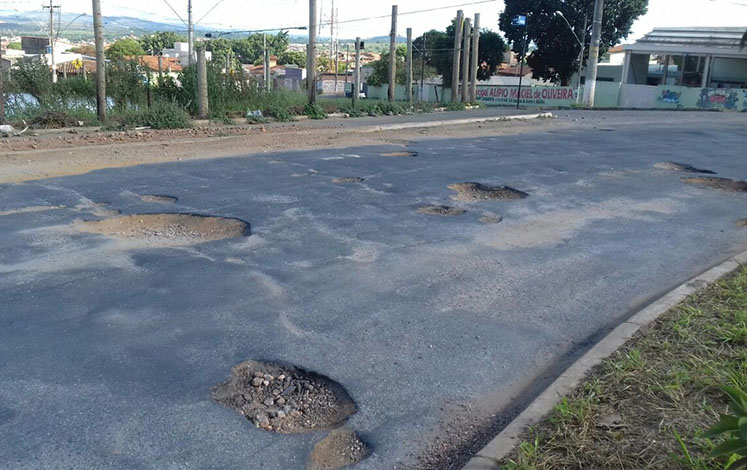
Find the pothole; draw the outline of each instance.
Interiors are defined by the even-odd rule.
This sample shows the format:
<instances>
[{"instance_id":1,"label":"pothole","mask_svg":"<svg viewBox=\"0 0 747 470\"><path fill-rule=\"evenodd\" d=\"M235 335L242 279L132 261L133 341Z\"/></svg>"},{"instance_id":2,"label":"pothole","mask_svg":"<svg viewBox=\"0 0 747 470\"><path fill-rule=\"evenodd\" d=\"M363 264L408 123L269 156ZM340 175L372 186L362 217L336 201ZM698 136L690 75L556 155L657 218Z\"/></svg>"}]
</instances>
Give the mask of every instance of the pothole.
<instances>
[{"instance_id":1,"label":"pothole","mask_svg":"<svg viewBox=\"0 0 747 470\"><path fill-rule=\"evenodd\" d=\"M308 468L310 470L337 470L361 462L370 455L370 450L355 432L345 429L338 429L329 433L329 435L315 445L311 453Z\"/></svg>"},{"instance_id":2,"label":"pothole","mask_svg":"<svg viewBox=\"0 0 747 470\"><path fill-rule=\"evenodd\" d=\"M179 198L165 195L140 195L139 197L141 201L149 203L168 204L173 204L177 202Z\"/></svg>"},{"instance_id":3,"label":"pothole","mask_svg":"<svg viewBox=\"0 0 747 470\"><path fill-rule=\"evenodd\" d=\"M483 200L489 200L508 199L512 200L521 199L528 197L527 193L505 186L501 186L493 187L480 184L480 183L470 182L466 183L449 184L448 188L459 193L451 199L468 202Z\"/></svg>"},{"instance_id":4,"label":"pothole","mask_svg":"<svg viewBox=\"0 0 747 470\"><path fill-rule=\"evenodd\" d=\"M106 219L99 221L81 221L76 224L81 231L100 234L120 238L158 241L173 244L191 244L247 236L251 233L249 223L237 219L187 214L178 214L156 213L154 214L138 214Z\"/></svg>"},{"instance_id":5,"label":"pothole","mask_svg":"<svg viewBox=\"0 0 747 470\"><path fill-rule=\"evenodd\" d=\"M382 153L381 156L386 157L417 157L418 153L417 152L405 151L398 151L394 152Z\"/></svg>"},{"instance_id":6,"label":"pothole","mask_svg":"<svg viewBox=\"0 0 747 470\"><path fill-rule=\"evenodd\" d=\"M499 215L495 214L491 212L485 212L480 219L481 222L488 225L497 224L501 223L503 221L503 217Z\"/></svg>"},{"instance_id":7,"label":"pothole","mask_svg":"<svg viewBox=\"0 0 747 470\"><path fill-rule=\"evenodd\" d=\"M681 181L690 184L698 185L731 192L747 192L747 182L725 178L709 177L690 177L686 178L681 178Z\"/></svg>"},{"instance_id":8,"label":"pothole","mask_svg":"<svg viewBox=\"0 0 747 470\"><path fill-rule=\"evenodd\" d=\"M364 178L360 177L342 177L338 178L335 178L331 181L334 183L360 183L364 181Z\"/></svg>"},{"instance_id":9,"label":"pothole","mask_svg":"<svg viewBox=\"0 0 747 470\"><path fill-rule=\"evenodd\" d=\"M740 227L746 227L747 229L747 218L741 218L743 219L739 219L736 221L736 225Z\"/></svg>"},{"instance_id":10,"label":"pothole","mask_svg":"<svg viewBox=\"0 0 747 470\"><path fill-rule=\"evenodd\" d=\"M341 385L322 375L290 366L274 363L247 361L232 368L232 373L229 381L217 386L213 390L213 398L223 405L235 410L251 421L259 428L270 431L287 434L333 429L342 425L358 408Z\"/></svg>"},{"instance_id":11,"label":"pothole","mask_svg":"<svg viewBox=\"0 0 747 470\"><path fill-rule=\"evenodd\" d=\"M291 176L295 178L313 177L319 175L319 172L314 170L310 170L306 172L294 173Z\"/></svg>"},{"instance_id":12,"label":"pothole","mask_svg":"<svg viewBox=\"0 0 747 470\"><path fill-rule=\"evenodd\" d=\"M679 163L675 162L662 162L654 165L654 167L658 169L665 170L677 171L694 173L709 174L716 174L716 172L710 170L697 168L688 164Z\"/></svg>"},{"instance_id":13,"label":"pothole","mask_svg":"<svg viewBox=\"0 0 747 470\"><path fill-rule=\"evenodd\" d=\"M418 207L417 211L422 214L442 216L449 217L458 216L466 213L466 210L450 206L440 205L431 205L427 206Z\"/></svg>"}]
</instances>

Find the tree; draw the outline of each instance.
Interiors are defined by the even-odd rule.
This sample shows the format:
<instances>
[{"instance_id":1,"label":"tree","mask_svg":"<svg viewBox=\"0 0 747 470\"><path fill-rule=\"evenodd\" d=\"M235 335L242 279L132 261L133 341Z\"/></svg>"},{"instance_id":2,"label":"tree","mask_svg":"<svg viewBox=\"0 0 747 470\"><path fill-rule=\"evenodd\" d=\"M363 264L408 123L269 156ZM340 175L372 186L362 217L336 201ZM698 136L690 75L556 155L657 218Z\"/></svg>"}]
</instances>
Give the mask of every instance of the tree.
<instances>
[{"instance_id":1,"label":"tree","mask_svg":"<svg viewBox=\"0 0 747 470\"><path fill-rule=\"evenodd\" d=\"M231 41L231 48L242 64L251 64L263 56L265 39L263 38L263 34L255 34L243 39L236 39ZM267 35L266 40L267 45L271 54L277 56L287 50L289 43L288 32L280 32L275 35Z\"/></svg>"},{"instance_id":2,"label":"tree","mask_svg":"<svg viewBox=\"0 0 747 470\"><path fill-rule=\"evenodd\" d=\"M381 59L368 64L373 68L372 74L367 78L367 83L372 86L380 86L385 84L389 84L389 70L390 56L389 51L381 54ZM396 84L406 84L405 60L407 51L406 46L398 45L396 49Z\"/></svg>"},{"instance_id":3,"label":"tree","mask_svg":"<svg viewBox=\"0 0 747 470\"><path fill-rule=\"evenodd\" d=\"M578 68L578 61L580 46L565 21L554 12L560 11L570 24L579 39L586 33L584 61L588 58L594 5L594 0L505 0L505 8L499 19L500 28L511 42L515 52L522 52L524 29L511 26L512 19L519 15L526 15L528 40L537 47L527 58L528 65L532 68L534 79L548 80L565 86ZM600 47L600 58L612 46L618 43L629 35L634 21L647 12L648 0L605 0ZM584 16L588 19L587 31L583 32Z\"/></svg>"},{"instance_id":4,"label":"tree","mask_svg":"<svg viewBox=\"0 0 747 470\"><path fill-rule=\"evenodd\" d=\"M187 42L186 38L174 32L168 31L158 32L140 38L139 42L142 49L148 53L153 55L157 55L165 49L173 48L175 42Z\"/></svg>"},{"instance_id":5,"label":"tree","mask_svg":"<svg viewBox=\"0 0 747 470\"><path fill-rule=\"evenodd\" d=\"M295 51L287 50L278 55L278 65L294 65L298 67L305 67L307 58L305 53L300 51Z\"/></svg>"},{"instance_id":6,"label":"tree","mask_svg":"<svg viewBox=\"0 0 747 470\"><path fill-rule=\"evenodd\" d=\"M19 42L12 42L8 44L8 49L13 50L22 50L22 44Z\"/></svg>"},{"instance_id":7,"label":"tree","mask_svg":"<svg viewBox=\"0 0 747 470\"><path fill-rule=\"evenodd\" d=\"M129 38L125 38L114 42L106 51L106 57L112 60L120 60L127 57L146 55L140 44L137 40Z\"/></svg>"},{"instance_id":8,"label":"tree","mask_svg":"<svg viewBox=\"0 0 747 470\"><path fill-rule=\"evenodd\" d=\"M426 64L434 68L437 73L443 76L443 83L449 85L452 80L453 50L456 32L455 21L452 21L451 25L447 27L446 32L432 30L427 32L422 36L414 40L415 54L414 62L417 64L421 59L421 52L425 52ZM478 53L478 60L479 66L477 79L483 81L488 80L495 72L503 60L503 55L508 48L500 35L487 29L481 29Z\"/></svg>"}]
</instances>

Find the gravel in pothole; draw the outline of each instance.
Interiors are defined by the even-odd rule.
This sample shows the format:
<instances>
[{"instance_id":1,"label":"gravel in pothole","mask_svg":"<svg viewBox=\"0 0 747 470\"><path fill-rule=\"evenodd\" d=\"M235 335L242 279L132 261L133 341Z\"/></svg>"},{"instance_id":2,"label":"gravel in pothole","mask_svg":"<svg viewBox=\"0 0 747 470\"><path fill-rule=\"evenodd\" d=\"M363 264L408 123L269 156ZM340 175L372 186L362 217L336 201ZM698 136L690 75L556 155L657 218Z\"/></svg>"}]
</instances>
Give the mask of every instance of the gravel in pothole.
<instances>
[{"instance_id":1,"label":"gravel in pothole","mask_svg":"<svg viewBox=\"0 0 747 470\"><path fill-rule=\"evenodd\" d=\"M105 235L118 238L148 240L166 242L173 244L190 244L246 236L250 235L250 227L248 223L237 219L187 214L170 214L157 213L153 214L138 214L111 218L98 221L80 221L75 224L80 231Z\"/></svg>"},{"instance_id":2,"label":"gravel in pothole","mask_svg":"<svg viewBox=\"0 0 747 470\"><path fill-rule=\"evenodd\" d=\"M357 433L347 429L338 429L331 432L322 440L315 445L311 453L308 468L310 470L338 470L353 465L362 461L370 455L370 449L361 440Z\"/></svg>"},{"instance_id":3,"label":"gravel in pothole","mask_svg":"<svg viewBox=\"0 0 747 470\"><path fill-rule=\"evenodd\" d=\"M162 195L140 195L139 198L144 202L152 203L169 204L173 204L177 202L178 198L172 196Z\"/></svg>"},{"instance_id":4,"label":"gravel in pothole","mask_svg":"<svg viewBox=\"0 0 747 470\"><path fill-rule=\"evenodd\" d=\"M338 177L340 178L335 178L331 181L334 183L359 183L364 181L364 178L360 177Z\"/></svg>"},{"instance_id":5,"label":"gravel in pothole","mask_svg":"<svg viewBox=\"0 0 747 470\"><path fill-rule=\"evenodd\" d=\"M287 434L333 429L343 425L349 417L357 411L356 405L341 385L321 375L286 365L254 361L247 361L232 368L230 380L213 388L213 398L223 405L235 410L252 422L259 428L269 431Z\"/></svg>"},{"instance_id":6,"label":"gravel in pothole","mask_svg":"<svg viewBox=\"0 0 747 470\"><path fill-rule=\"evenodd\" d=\"M736 192L747 192L747 182L725 178L711 177L687 177L680 180L686 183L727 191Z\"/></svg>"},{"instance_id":7,"label":"gravel in pothole","mask_svg":"<svg viewBox=\"0 0 747 470\"><path fill-rule=\"evenodd\" d=\"M458 216L466 213L466 210L450 206L440 205L429 205L427 206L422 206L417 209L418 212L423 214L449 217Z\"/></svg>"},{"instance_id":8,"label":"gravel in pothole","mask_svg":"<svg viewBox=\"0 0 747 470\"><path fill-rule=\"evenodd\" d=\"M478 183L469 182L465 183L458 183L449 185L448 188L458 193L451 198L460 201L468 202L484 200L495 200L506 199L510 200L523 199L529 196L527 193L505 186L488 186Z\"/></svg>"},{"instance_id":9,"label":"gravel in pothole","mask_svg":"<svg viewBox=\"0 0 747 470\"><path fill-rule=\"evenodd\" d=\"M697 168L688 164L679 163L675 162L662 162L654 165L655 168L665 170L677 171L694 173L709 174L716 174L716 172L710 170Z\"/></svg>"},{"instance_id":10,"label":"gravel in pothole","mask_svg":"<svg viewBox=\"0 0 747 470\"><path fill-rule=\"evenodd\" d=\"M503 217L494 213L490 212L484 212L480 219L481 222L487 225L499 224L503 221Z\"/></svg>"}]
</instances>

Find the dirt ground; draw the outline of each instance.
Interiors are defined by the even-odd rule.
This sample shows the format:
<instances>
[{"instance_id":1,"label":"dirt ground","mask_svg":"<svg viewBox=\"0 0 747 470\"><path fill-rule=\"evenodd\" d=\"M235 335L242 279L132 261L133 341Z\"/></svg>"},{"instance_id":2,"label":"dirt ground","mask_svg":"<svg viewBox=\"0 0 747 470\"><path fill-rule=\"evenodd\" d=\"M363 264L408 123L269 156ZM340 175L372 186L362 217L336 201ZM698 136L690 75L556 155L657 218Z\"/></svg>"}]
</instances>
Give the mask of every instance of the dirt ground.
<instances>
[{"instance_id":1,"label":"dirt ground","mask_svg":"<svg viewBox=\"0 0 747 470\"><path fill-rule=\"evenodd\" d=\"M535 130L541 126L562 127L568 124L549 119L525 122L501 122L429 128L417 128L394 131L362 132L363 128L350 126L351 120L328 120L321 125L302 122L283 125L225 126L205 127L180 130L115 132L102 132L70 130L25 137L16 137L0 140L0 183L15 183L62 176L81 174L100 169L132 166L142 164L215 158L279 151L389 144L406 145L409 141L436 138L467 138L519 133Z\"/></svg>"}]
</instances>

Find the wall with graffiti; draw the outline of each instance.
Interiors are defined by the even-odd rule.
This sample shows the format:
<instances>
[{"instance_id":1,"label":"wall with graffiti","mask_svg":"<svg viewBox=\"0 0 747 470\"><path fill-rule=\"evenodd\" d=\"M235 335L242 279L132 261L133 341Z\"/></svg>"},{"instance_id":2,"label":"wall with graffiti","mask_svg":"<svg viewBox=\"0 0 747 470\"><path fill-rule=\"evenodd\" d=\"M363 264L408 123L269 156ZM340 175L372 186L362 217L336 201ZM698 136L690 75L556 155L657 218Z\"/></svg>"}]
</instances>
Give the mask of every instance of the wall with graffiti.
<instances>
[{"instance_id":1,"label":"wall with graffiti","mask_svg":"<svg viewBox=\"0 0 747 470\"><path fill-rule=\"evenodd\" d=\"M708 109L728 111L747 111L747 90L743 89L728 89L696 88L665 86L659 86L656 103L654 107L668 109Z\"/></svg>"}]
</instances>

